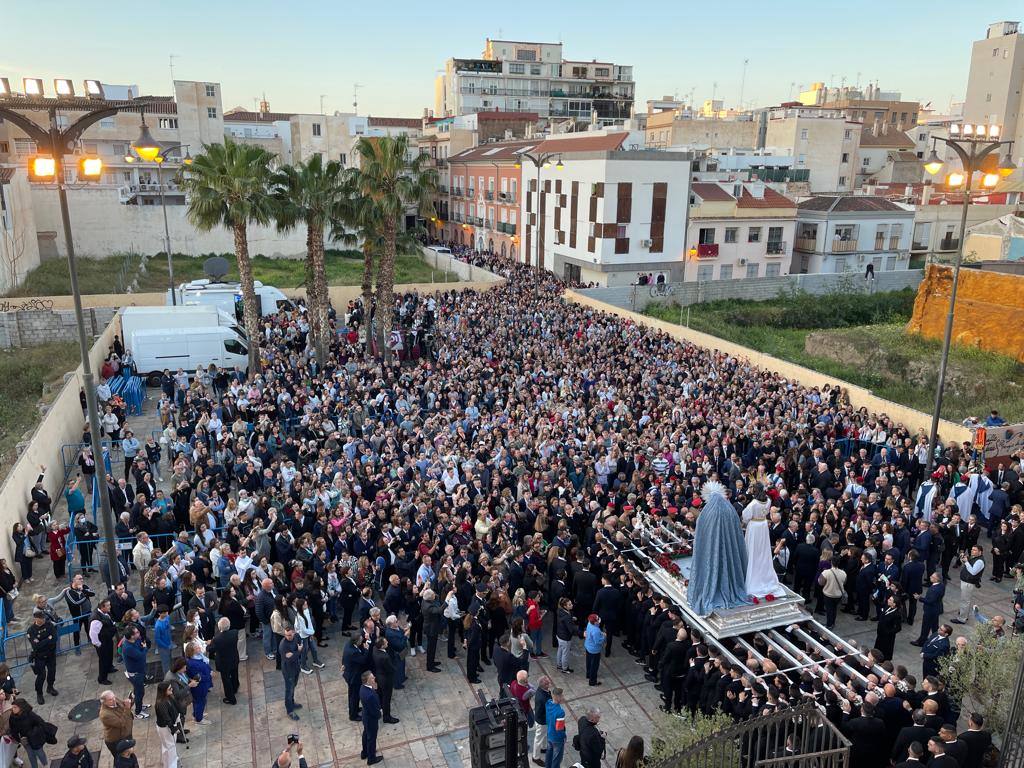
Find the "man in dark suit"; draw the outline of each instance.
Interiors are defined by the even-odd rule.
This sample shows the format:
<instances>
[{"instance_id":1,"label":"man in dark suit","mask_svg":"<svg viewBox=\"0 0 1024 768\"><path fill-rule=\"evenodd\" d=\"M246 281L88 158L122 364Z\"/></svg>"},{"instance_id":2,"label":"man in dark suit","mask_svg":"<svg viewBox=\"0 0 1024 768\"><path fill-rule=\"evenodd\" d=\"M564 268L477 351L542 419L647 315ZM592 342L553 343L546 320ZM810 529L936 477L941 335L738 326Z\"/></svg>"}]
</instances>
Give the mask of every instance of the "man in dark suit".
<instances>
[{"instance_id":1,"label":"man in dark suit","mask_svg":"<svg viewBox=\"0 0 1024 768\"><path fill-rule=\"evenodd\" d=\"M859 716L849 718L841 726L842 733L851 741L850 768L875 768L884 764L888 756L885 749L885 726L882 720L876 716L874 705L866 701L861 704Z\"/></svg>"},{"instance_id":2,"label":"man in dark suit","mask_svg":"<svg viewBox=\"0 0 1024 768\"><path fill-rule=\"evenodd\" d=\"M924 764L925 747L920 742L914 741L909 744L905 752L906 760L896 764L896 768L921 768ZM923 743L927 744L927 740Z\"/></svg>"},{"instance_id":3,"label":"man in dark suit","mask_svg":"<svg viewBox=\"0 0 1024 768\"><path fill-rule=\"evenodd\" d=\"M911 641L912 645L923 647L930 634L938 629L939 620L944 610L943 600L945 592L945 584L940 574L936 570L929 578L930 584L921 600L922 606L922 623L919 637L915 641Z\"/></svg>"},{"instance_id":4,"label":"man in dark suit","mask_svg":"<svg viewBox=\"0 0 1024 768\"><path fill-rule=\"evenodd\" d=\"M610 656L613 637L616 633L618 619L620 612L621 594L617 588L612 585L610 574L604 574L601 578L601 587L597 592L593 605L593 612L601 618L601 625L606 632L605 651L605 657Z\"/></svg>"},{"instance_id":5,"label":"man in dark suit","mask_svg":"<svg viewBox=\"0 0 1024 768\"><path fill-rule=\"evenodd\" d=\"M117 481L116 485L108 485L109 494L111 505L116 516L120 516L120 514L131 507L135 499L135 495L132 486L123 479ZM108 483L112 480L108 477Z\"/></svg>"},{"instance_id":6,"label":"man in dark suit","mask_svg":"<svg viewBox=\"0 0 1024 768\"><path fill-rule=\"evenodd\" d=\"M928 764L930 768L961 768L958 762L951 756L946 754L944 742L940 736L935 736L930 739L928 743L928 749L932 757Z\"/></svg>"},{"instance_id":7,"label":"man in dark suit","mask_svg":"<svg viewBox=\"0 0 1024 768\"><path fill-rule=\"evenodd\" d=\"M908 750L915 742L921 746L921 755L917 755L919 760L923 754L925 745L931 737L936 735L937 731L925 725L926 716L923 710L919 708L914 710L911 717L913 724L902 728L898 734L891 753L892 760L895 762L908 755Z\"/></svg>"},{"instance_id":8,"label":"man in dark suit","mask_svg":"<svg viewBox=\"0 0 1024 768\"><path fill-rule=\"evenodd\" d=\"M855 589L857 604L857 621L867 621L872 593L874 589L877 576L877 569L873 557L865 552L861 557L862 566L856 575Z\"/></svg>"},{"instance_id":9,"label":"man in dark suit","mask_svg":"<svg viewBox=\"0 0 1024 768\"><path fill-rule=\"evenodd\" d=\"M959 735L958 740L967 746L967 757L961 768L982 768L984 756L992 743L991 733L984 729L984 717L979 713L971 713L968 730Z\"/></svg>"},{"instance_id":10,"label":"man in dark suit","mask_svg":"<svg viewBox=\"0 0 1024 768\"><path fill-rule=\"evenodd\" d=\"M821 553L815 543L815 535L808 532L803 542L796 546L794 554L794 590L803 596L805 600L810 601Z\"/></svg>"},{"instance_id":11,"label":"man in dark suit","mask_svg":"<svg viewBox=\"0 0 1024 768\"><path fill-rule=\"evenodd\" d=\"M913 625L917 610L918 601L922 594L925 565L920 559L919 553L915 550L911 550L907 556L907 561L904 565L900 577L900 582L905 606L907 625Z\"/></svg>"},{"instance_id":12,"label":"man in dark suit","mask_svg":"<svg viewBox=\"0 0 1024 768\"><path fill-rule=\"evenodd\" d=\"M988 523L989 539L998 531L1001 520L1006 517L1010 509L1009 482L1004 482L1000 484L995 484L989 495L989 502L990 502Z\"/></svg>"},{"instance_id":13,"label":"man in dark suit","mask_svg":"<svg viewBox=\"0 0 1024 768\"><path fill-rule=\"evenodd\" d=\"M572 588L574 611L580 627L584 627L587 623L586 618L592 611L598 587L598 578L591 572L589 560L583 559L582 567L574 576Z\"/></svg>"},{"instance_id":14,"label":"man in dark suit","mask_svg":"<svg viewBox=\"0 0 1024 768\"><path fill-rule=\"evenodd\" d=\"M939 731L938 736L943 740L946 754L956 760L958 765L962 768L965 768L968 759L969 749L966 743L960 741L957 737L955 725L947 723L943 725Z\"/></svg>"},{"instance_id":15,"label":"man in dark suit","mask_svg":"<svg viewBox=\"0 0 1024 768\"><path fill-rule=\"evenodd\" d=\"M938 632L929 639L922 648L922 677L937 676L939 672L939 659L950 653L950 645L949 638L953 629L946 623L939 627Z\"/></svg>"},{"instance_id":16,"label":"man in dark suit","mask_svg":"<svg viewBox=\"0 0 1024 768\"><path fill-rule=\"evenodd\" d=\"M376 689L376 681L371 671L365 671L362 676L362 684L360 690L360 701L362 705L362 722L363 728L360 758L366 760L369 766L383 761L383 757L377 754L376 745L380 717L382 712L379 698Z\"/></svg>"},{"instance_id":17,"label":"man in dark suit","mask_svg":"<svg viewBox=\"0 0 1024 768\"><path fill-rule=\"evenodd\" d=\"M222 680L224 691L223 703L233 705L237 703L236 694L240 687L238 669L240 660L238 653L238 634L240 630L230 628L230 620L226 617L222 617L217 624L219 632L209 643L209 649Z\"/></svg>"}]
</instances>

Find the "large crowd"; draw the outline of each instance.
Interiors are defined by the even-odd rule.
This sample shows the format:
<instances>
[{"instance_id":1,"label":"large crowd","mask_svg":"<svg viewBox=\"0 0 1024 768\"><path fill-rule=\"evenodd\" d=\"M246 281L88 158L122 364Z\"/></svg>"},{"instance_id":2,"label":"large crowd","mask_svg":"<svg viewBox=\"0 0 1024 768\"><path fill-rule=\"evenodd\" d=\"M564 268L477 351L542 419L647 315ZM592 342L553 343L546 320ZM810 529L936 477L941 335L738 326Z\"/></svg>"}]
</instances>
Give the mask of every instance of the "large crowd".
<instances>
[{"instance_id":1,"label":"large crowd","mask_svg":"<svg viewBox=\"0 0 1024 768\"><path fill-rule=\"evenodd\" d=\"M536 764L559 768L568 739L585 768L597 768L608 750L596 707L584 712L570 737L558 675L585 674L591 687L601 685L601 662L617 644L633 656L659 690L667 713L725 713L738 721L811 700L853 741L853 766L879 766L931 752L933 765L979 768L989 743L982 716L965 712L959 737L960 702L944 690L940 659L958 649L942 603L948 579L962 590L956 623L984 621L990 631L1008 635L1022 626L1024 533L1019 460L985 470L969 444L945 446L933 477L925 477L926 439L884 416L853 407L838 387L807 388L732 356L678 341L636 323L563 300L563 282L492 254L462 253L458 256L507 278L498 288L396 296L394 353L386 363L368 349L367 316L381 310L355 302L331 315L336 332L329 361L314 359L302 306L267 318L258 342L263 369L253 376L213 368L165 373L157 406L165 430L159 439L136 440L114 402L107 435L121 441L126 459L105 482L118 519L120 583L109 591L89 586L98 536L79 487L68 489L69 524L50 523L51 503L41 490L13 539L23 579L0 564L3 594L31 582L31 561L47 552L57 570L74 527L73 579L57 597L36 599L30 632L38 702L52 688L59 604L98 654L98 683L107 686L118 655L134 688L127 700L106 689L100 698L105 742L119 768L133 765L132 721L149 717L147 659L159 658L163 669L154 700L164 768L171 768L189 729L210 722L204 708L218 673L226 706L237 703L239 665L255 645L285 678L285 716L303 717L293 694L300 676L323 666L317 652L332 635L348 634L342 659L350 719L363 722L363 759L376 763L378 720L398 723L408 658L424 654L428 674L460 656L471 684L489 668L534 727L531 754ZM848 661L869 683L856 683L829 665L788 672L767 653L738 668L684 623L677 607L651 587L629 551L637 513L664 518L684 532L693 528L705 480L722 480L738 510L757 494L771 501L771 535L777 570L832 627L839 609L878 624L875 647ZM50 730L12 683L1 685L0 726L42 763ZM982 617L974 609L975 590L985 576L1017 580L1005 616ZM922 674L891 661L899 635L922 646ZM614 758L622 768L643 764L643 741L635 737ZM555 654L554 680L530 665ZM96 473L93 454L85 452L82 474ZM935 486L920 508L918 488L925 481Z\"/></svg>"}]
</instances>

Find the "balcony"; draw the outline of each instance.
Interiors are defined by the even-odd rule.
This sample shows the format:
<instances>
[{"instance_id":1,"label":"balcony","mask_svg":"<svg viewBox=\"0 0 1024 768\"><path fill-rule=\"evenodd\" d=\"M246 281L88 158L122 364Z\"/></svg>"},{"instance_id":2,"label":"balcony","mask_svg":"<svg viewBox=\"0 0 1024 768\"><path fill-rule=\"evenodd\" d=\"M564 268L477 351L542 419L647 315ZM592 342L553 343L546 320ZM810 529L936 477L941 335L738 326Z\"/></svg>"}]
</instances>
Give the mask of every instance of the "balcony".
<instances>
[{"instance_id":1,"label":"balcony","mask_svg":"<svg viewBox=\"0 0 1024 768\"><path fill-rule=\"evenodd\" d=\"M492 190L487 190L484 192L484 196L485 200L492 201L494 200L494 191Z\"/></svg>"},{"instance_id":2,"label":"balcony","mask_svg":"<svg viewBox=\"0 0 1024 768\"><path fill-rule=\"evenodd\" d=\"M938 242L936 250L943 251L955 251L959 246L959 238L945 237Z\"/></svg>"},{"instance_id":3,"label":"balcony","mask_svg":"<svg viewBox=\"0 0 1024 768\"><path fill-rule=\"evenodd\" d=\"M766 254L769 256L777 256L786 254L786 242L782 241L768 241L766 244Z\"/></svg>"},{"instance_id":4,"label":"balcony","mask_svg":"<svg viewBox=\"0 0 1024 768\"><path fill-rule=\"evenodd\" d=\"M814 252L816 249L817 241L816 237L798 237L795 242L795 249L799 251L808 252Z\"/></svg>"},{"instance_id":5,"label":"balcony","mask_svg":"<svg viewBox=\"0 0 1024 768\"><path fill-rule=\"evenodd\" d=\"M924 251L928 249L928 242L917 241L916 239L912 241L911 250L914 251Z\"/></svg>"},{"instance_id":6,"label":"balcony","mask_svg":"<svg viewBox=\"0 0 1024 768\"><path fill-rule=\"evenodd\" d=\"M505 193L498 193L498 202L508 205L515 205L517 202L515 196Z\"/></svg>"},{"instance_id":7,"label":"balcony","mask_svg":"<svg viewBox=\"0 0 1024 768\"><path fill-rule=\"evenodd\" d=\"M456 212L451 215L451 221L458 223L464 223L464 218L461 214Z\"/></svg>"},{"instance_id":8,"label":"balcony","mask_svg":"<svg viewBox=\"0 0 1024 768\"><path fill-rule=\"evenodd\" d=\"M497 226L497 230L505 234L512 235L516 235L516 224L506 223L499 223Z\"/></svg>"},{"instance_id":9,"label":"balcony","mask_svg":"<svg viewBox=\"0 0 1024 768\"><path fill-rule=\"evenodd\" d=\"M123 204L139 204L142 198L150 199L159 198L162 191L168 204L182 204L185 193L174 183L157 184L153 183L140 183L122 186L118 188L119 202Z\"/></svg>"},{"instance_id":10,"label":"balcony","mask_svg":"<svg viewBox=\"0 0 1024 768\"><path fill-rule=\"evenodd\" d=\"M456 197L462 197L462 189L457 187L450 187L450 195Z\"/></svg>"},{"instance_id":11,"label":"balcony","mask_svg":"<svg viewBox=\"0 0 1024 768\"><path fill-rule=\"evenodd\" d=\"M474 188L470 187L467 191L466 196L469 199L475 199L476 196Z\"/></svg>"},{"instance_id":12,"label":"balcony","mask_svg":"<svg viewBox=\"0 0 1024 768\"><path fill-rule=\"evenodd\" d=\"M832 241L831 248L831 253L853 253L858 251L858 244L856 240L844 240L836 239Z\"/></svg>"},{"instance_id":13,"label":"balcony","mask_svg":"<svg viewBox=\"0 0 1024 768\"><path fill-rule=\"evenodd\" d=\"M697 254L698 258L708 258L717 257L719 254L719 244L697 244Z\"/></svg>"}]
</instances>

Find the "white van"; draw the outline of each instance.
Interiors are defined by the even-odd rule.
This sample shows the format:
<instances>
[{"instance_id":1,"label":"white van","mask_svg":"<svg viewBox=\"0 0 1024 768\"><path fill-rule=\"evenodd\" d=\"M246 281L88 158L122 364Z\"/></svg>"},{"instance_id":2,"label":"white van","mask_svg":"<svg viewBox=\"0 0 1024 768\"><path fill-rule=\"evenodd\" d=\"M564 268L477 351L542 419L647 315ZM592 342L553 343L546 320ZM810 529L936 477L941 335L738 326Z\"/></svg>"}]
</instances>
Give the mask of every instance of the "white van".
<instances>
[{"instance_id":1,"label":"white van","mask_svg":"<svg viewBox=\"0 0 1024 768\"><path fill-rule=\"evenodd\" d=\"M213 282L207 279L199 279L180 285L175 291L178 306L214 306L241 320L243 315L241 287L239 283L227 283ZM281 290L273 286L264 285L261 281L254 281L254 289L259 301L261 316L271 315L281 310L292 309L292 303ZM165 302L168 306L173 304L171 294L168 289Z\"/></svg>"},{"instance_id":2,"label":"white van","mask_svg":"<svg viewBox=\"0 0 1024 768\"><path fill-rule=\"evenodd\" d=\"M451 256L452 252L450 248L443 246L428 246L428 250L432 251L440 255L444 255Z\"/></svg>"},{"instance_id":3,"label":"white van","mask_svg":"<svg viewBox=\"0 0 1024 768\"><path fill-rule=\"evenodd\" d=\"M247 338L241 325L234 316L212 305L191 305L187 306L152 306L126 307L121 313L122 339L127 340L135 331L159 329L208 327L224 326L230 328L243 338Z\"/></svg>"},{"instance_id":4,"label":"white van","mask_svg":"<svg viewBox=\"0 0 1024 768\"><path fill-rule=\"evenodd\" d=\"M248 344L228 327L218 326L136 330L125 341L126 346L131 347L139 375L145 377L149 386L158 386L162 372L166 369L174 373L179 367L192 374L200 366L205 368L211 363L226 369L236 368L243 372L248 370Z\"/></svg>"}]
</instances>

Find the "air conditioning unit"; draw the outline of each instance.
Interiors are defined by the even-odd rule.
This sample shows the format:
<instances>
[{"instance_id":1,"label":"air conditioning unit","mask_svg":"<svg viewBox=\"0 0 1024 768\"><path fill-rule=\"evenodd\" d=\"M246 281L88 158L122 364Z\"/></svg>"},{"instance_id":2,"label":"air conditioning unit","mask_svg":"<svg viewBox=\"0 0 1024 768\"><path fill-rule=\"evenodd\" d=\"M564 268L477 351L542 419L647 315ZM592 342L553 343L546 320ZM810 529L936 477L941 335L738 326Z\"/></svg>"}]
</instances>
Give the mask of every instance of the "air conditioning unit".
<instances>
[{"instance_id":1,"label":"air conditioning unit","mask_svg":"<svg viewBox=\"0 0 1024 768\"><path fill-rule=\"evenodd\" d=\"M737 263L741 266L745 266L747 263L747 258L740 258Z\"/></svg>"},{"instance_id":2,"label":"air conditioning unit","mask_svg":"<svg viewBox=\"0 0 1024 768\"><path fill-rule=\"evenodd\" d=\"M645 248L649 248L653 245L653 241L648 239L644 239L640 240L640 246Z\"/></svg>"}]
</instances>

